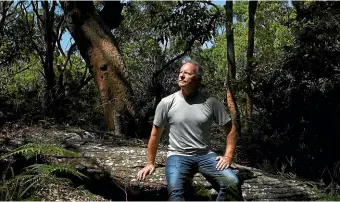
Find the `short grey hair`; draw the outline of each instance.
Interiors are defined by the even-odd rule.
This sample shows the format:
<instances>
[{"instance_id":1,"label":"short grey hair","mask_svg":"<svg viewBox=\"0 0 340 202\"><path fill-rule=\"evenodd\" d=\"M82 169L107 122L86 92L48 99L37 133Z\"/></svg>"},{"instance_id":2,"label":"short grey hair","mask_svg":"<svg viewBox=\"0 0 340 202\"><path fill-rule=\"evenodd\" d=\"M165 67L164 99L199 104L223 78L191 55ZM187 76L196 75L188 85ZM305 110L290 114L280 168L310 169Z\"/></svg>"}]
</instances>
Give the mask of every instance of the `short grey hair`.
<instances>
[{"instance_id":1,"label":"short grey hair","mask_svg":"<svg viewBox=\"0 0 340 202\"><path fill-rule=\"evenodd\" d=\"M183 61L183 65L187 63L189 63L193 64L196 68L196 79L200 81L202 81L203 75L203 69L201 65L196 61L192 60L190 57L186 57Z\"/></svg>"}]
</instances>

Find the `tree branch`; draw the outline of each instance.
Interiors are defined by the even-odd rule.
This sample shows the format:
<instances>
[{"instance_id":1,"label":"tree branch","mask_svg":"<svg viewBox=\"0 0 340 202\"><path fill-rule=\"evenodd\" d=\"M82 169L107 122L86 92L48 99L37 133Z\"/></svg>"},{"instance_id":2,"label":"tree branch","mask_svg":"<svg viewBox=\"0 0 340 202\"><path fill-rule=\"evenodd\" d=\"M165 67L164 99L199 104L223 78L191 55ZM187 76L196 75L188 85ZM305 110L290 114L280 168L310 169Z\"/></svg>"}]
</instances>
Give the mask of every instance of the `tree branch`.
<instances>
[{"instance_id":1,"label":"tree branch","mask_svg":"<svg viewBox=\"0 0 340 202\"><path fill-rule=\"evenodd\" d=\"M197 34L195 34L193 38L188 42L184 51L184 52L178 55L172 59L168 61L165 65L163 65L161 69L157 70L153 75L153 80L155 79L166 69L174 62L185 55L186 54L190 51L191 51L193 45L196 40L198 39L199 35ZM214 15L210 20L208 24L207 29L206 31L209 32L209 31L212 27L213 23L221 14L219 10L217 10Z\"/></svg>"},{"instance_id":2,"label":"tree branch","mask_svg":"<svg viewBox=\"0 0 340 202\"><path fill-rule=\"evenodd\" d=\"M8 10L9 10L11 6L14 2L9 2L5 1L3 2L2 3L2 12L0 22L0 27L2 30L4 23L5 25L5 19L6 21L7 17L9 17ZM6 4L9 3L8 5Z\"/></svg>"},{"instance_id":3,"label":"tree branch","mask_svg":"<svg viewBox=\"0 0 340 202\"><path fill-rule=\"evenodd\" d=\"M64 27L62 27L63 24L65 20L65 19L64 15L59 23L58 22L57 29L56 40L57 41L53 42L57 44L57 47L60 53L65 57L66 57L66 55L62 48L61 44L61 40L64 29Z\"/></svg>"},{"instance_id":4,"label":"tree branch","mask_svg":"<svg viewBox=\"0 0 340 202\"><path fill-rule=\"evenodd\" d=\"M32 4L32 5L34 13L37 15L38 20L42 23L44 22L44 21L39 14L38 10L38 6L35 5L33 1Z\"/></svg>"},{"instance_id":5,"label":"tree branch","mask_svg":"<svg viewBox=\"0 0 340 202\"><path fill-rule=\"evenodd\" d=\"M63 65L63 69L66 69L66 66L69 61L71 56L75 50L76 46L76 45L74 42L69 49L67 55L67 57Z\"/></svg>"},{"instance_id":6,"label":"tree branch","mask_svg":"<svg viewBox=\"0 0 340 202\"><path fill-rule=\"evenodd\" d=\"M13 73L12 77L13 76L16 75L24 71L29 69L32 65L30 66L25 68L20 70L20 71Z\"/></svg>"},{"instance_id":7,"label":"tree branch","mask_svg":"<svg viewBox=\"0 0 340 202\"><path fill-rule=\"evenodd\" d=\"M54 32L53 28L55 19L55 15L56 1L52 1L52 6L49 12L49 19L48 23L49 21L51 28L51 34L52 40L51 38L52 44L52 50L55 50L56 44L56 42L59 36L59 23L57 26L57 33ZM62 19L61 21L63 21Z\"/></svg>"},{"instance_id":8,"label":"tree branch","mask_svg":"<svg viewBox=\"0 0 340 202\"><path fill-rule=\"evenodd\" d=\"M57 47L60 53L63 57L66 57L66 55L62 48L61 43L61 42L58 38L57 43Z\"/></svg>"},{"instance_id":9,"label":"tree branch","mask_svg":"<svg viewBox=\"0 0 340 202\"><path fill-rule=\"evenodd\" d=\"M47 79L45 74L43 74L45 73L40 70L42 69L39 69L39 73L41 73L45 80Z\"/></svg>"},{"instance_id":10,"label":"tree branch","mask_svg":"<svg viewBox=\"0 0 340 202\"><path fill-rule=\"evenodd\" d=\"M123 20L123 16L121 14L124 4L119 1L106 1L103 9L101 10L100 15L100 16L109 28L111 30L118 27L122 20Z\"/></svg>"},{"instance_id":11,"label":"tree branch","mask_svg":"<svg viewBox=\"0 0 340 202\"><path fill-rule=\"evenodd\" d=\"M213 6L215 9L216 7L216 10L220 12L220 10L218 6L210 1L205 1L202 3L206 3L205 4Z\"/></svg>"},{"instance_id":12,"label":"tree branch","mask_svg":"<svg viewBox=\"0 0 340 202\"><path fill-rule=\"evenodd\" d=\"M27 8L30 6L26 7L23 4L23 2L20 6L25 15L25 19L27 27L27 31L29 32L29 35L31 39L31 44L32 42L33 47L38 54L40 59L42 63L43 64L45 60L44 60L42 51L40 51L40 49L33 39L32 38L32 29L30 28L30 24L28 19L28 15ZM34 4L32 1L31 3L30 3L34 8ZM32 28L34 25L34 21L32 24Z\"/></svg>"},{"instance_id":13,"label":"tree branch","mask_svg":"<svg viewBox=\"0 0 340 202\"><path fill-rule=\"evenodd\" d=\"M82 81L80 85L76 88L74 92L78 93L81 89L87 85L94 77L91 75L90 76L83 80Z\"/></svg>"}]
</instances>

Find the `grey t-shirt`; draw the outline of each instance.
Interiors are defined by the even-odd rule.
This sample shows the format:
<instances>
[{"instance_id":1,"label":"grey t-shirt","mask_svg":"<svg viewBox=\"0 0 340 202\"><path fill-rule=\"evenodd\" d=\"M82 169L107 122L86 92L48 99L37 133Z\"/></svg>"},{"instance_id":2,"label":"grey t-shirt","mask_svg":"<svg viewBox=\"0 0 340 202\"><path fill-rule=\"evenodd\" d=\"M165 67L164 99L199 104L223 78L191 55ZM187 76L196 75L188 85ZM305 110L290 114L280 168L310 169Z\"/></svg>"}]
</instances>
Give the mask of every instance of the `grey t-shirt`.
<instances>
[{"instance_id":1,"label":"grey t-shirt","mask_svg":"<svg viewBox=\"0 0 340 202\"><path fill-rule=\"evenodd\" d=\"M224 105L214 97L208 97L201 93L198 94L191 98L184 98L179 91L164 98L163 98L156 108L153 124L160 127L164 127L166 124L170 124L168 156L175 154L186 155L205 154L211 151L211 140L210 129L213 121L218 125L223 126L231 120L225 109Z\"/></svg>"}]
</instances>

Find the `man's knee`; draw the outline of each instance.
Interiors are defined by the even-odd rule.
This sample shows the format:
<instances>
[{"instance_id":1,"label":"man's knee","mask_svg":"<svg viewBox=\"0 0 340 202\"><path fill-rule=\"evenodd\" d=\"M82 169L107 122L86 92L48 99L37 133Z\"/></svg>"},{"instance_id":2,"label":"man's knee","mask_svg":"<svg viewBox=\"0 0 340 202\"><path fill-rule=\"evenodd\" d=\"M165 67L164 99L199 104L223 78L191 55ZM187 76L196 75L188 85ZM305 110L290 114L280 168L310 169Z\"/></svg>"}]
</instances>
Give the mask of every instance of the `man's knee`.
<instances>
[{"instance_id":1,"label":"man's knee","mask_svg":"<svg viewBox=\"0 0 340 202\"><path fill-rule=\"evenodd\" d=\"M237 177L224 177L224 179L219 180L219 184L221 189L237 188L240 186L240 182Z\"/></svg>"},{"instance_id":2,"label":"man's knee","mask_svg":"<svg viewBox=\"0 0 340 202\"><path fill-rule=\"evenodd\" d=\"M240 182L237 176L229 169L221 173L223 173L218 181L220 188L220 190L232 190L239 191L240 187Z\"/></svg>"},{"instance_id":3,"label":"man's knee","mask_svg":"<svg viewBox=\"0 0 340 202\"><path fill-rule=\"evenodd\" d=\"M224 193L226 200L232 200L234 201L243 200L240 181L237 176L230 170L228 171L230 172L225 172L222 178L222 179L219 180L220 192L223 193Z\"/></svg>"},{"instance_id":4,"label":"man's knee","mask_svg":"<svg viewBox=\"0 0 340 202\"><path fill-rule=\"evenodd\" d=\"M169 196L174 195L183 195L184 193L184 187L182 186L169 186L168 184L168 188L167 186Z\"/></svg>"},{"instance_id":5,"label":"man's knee","mask_svg":"<svg viewBox=\"0 0 340 202\"><path fill-rule=\"evenodd\" d=\"M183 189L183 181L175 177L168 177L167 182L168 188L173 189Z\"/></svg>"},{"instance_id":6,"label":"man's knee","mask_svg":"<svg viewBox=\"0 0 340 202\"><path fill-rule=\"evenodd\" d=\"M221 173L221 177L225 180L222 181L227 182L231 184L238 185L240 182L236 174L230 169L225 169L227 170L223 170Z\"/></svg>"},{"instance_id":7,"label":"man's knee","mask_svg":"<svg viewBox=\"0 0 340 202\"><path fill-rule=\"evenodd\" d=\"M171 201L184 201L184 186L183 181L178 179L179 178L168 178L167 182L168 184L167 188L168 192L168 200Z\"/></svg>"}]
</instances>

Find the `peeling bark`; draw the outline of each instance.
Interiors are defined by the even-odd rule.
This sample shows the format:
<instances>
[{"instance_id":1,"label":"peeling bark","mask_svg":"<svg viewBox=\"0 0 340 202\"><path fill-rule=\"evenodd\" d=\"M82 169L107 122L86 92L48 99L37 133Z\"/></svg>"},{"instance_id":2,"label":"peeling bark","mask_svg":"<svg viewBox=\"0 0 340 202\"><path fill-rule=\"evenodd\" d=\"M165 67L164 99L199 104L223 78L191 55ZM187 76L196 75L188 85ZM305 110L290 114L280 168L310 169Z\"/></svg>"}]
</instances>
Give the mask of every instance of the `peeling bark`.
<instances>
[{"instance_id":1,"label":"peeling bark","mask_svg":"<svg viewBox=\"0 0 340 202\"><path fill-rule=\"evenodd\" d=\"M132 100L133 92L130 84L127 79L126 69L115 38L111 32L110 28L106 25L94 7L93 2L69 2L63 2L62 6L70 22L69 30L78 47L82 56L88 64L92 67L92 71L98 87L104 112L104 116L109 130L115 131L115 135L120 135L123 133L127 135L133 135L136 124L134 117L135 114Z\"/></svg>"}]
</instances>

